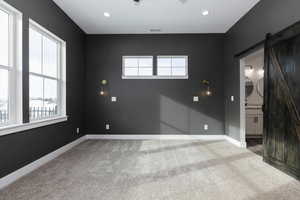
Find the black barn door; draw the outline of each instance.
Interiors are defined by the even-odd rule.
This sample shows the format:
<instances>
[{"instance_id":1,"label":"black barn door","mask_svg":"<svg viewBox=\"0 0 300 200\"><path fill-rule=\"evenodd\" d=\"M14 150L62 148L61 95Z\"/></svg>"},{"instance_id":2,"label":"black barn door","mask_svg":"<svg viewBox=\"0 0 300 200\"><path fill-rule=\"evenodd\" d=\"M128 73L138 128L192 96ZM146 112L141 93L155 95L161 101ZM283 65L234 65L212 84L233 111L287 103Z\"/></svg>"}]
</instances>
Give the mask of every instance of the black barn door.
<instances>
[{"instance_id":1,"label":"black barn door","mask_svg":"<svg viewBox=\"0 0 300 200\"><path fill-rule=\"evenodd\" d=\"M299 179L300 177L300 93L300 24L296 24L275 35L268 35L266 40L265 49L265 75L264 118L264 160L274 166Z\"/></svg>"}]
</instances>

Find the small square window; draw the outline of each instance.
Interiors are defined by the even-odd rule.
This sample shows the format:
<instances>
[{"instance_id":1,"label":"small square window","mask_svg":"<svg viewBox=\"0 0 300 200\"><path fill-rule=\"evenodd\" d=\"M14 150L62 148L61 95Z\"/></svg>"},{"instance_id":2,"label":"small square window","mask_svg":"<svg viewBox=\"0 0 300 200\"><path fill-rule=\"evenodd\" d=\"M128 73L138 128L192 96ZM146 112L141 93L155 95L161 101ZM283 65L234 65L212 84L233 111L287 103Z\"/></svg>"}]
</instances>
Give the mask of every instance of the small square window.
<instances>
[{"instance_id":1,"label":"small square window","mask_svg":"<svg viewBox=\"0 0 300 200\"><path fill-rule=\"evenodd\" d=\"M149 77L153 76L153 57L151 56L123 56L123 72L122 77L126 79L127 78L138 78Z\"/></svg>"},{"instance_id":2,"label":"small square window","mask_svg":"<svg viewBox=\"0 0 300 200\"><path fill-rule=\"evenodd\" d=\"M157 75L158 77L181 78L188 78L188 57L186 56L158 56L157 61Z\"/></svg>"}]
</instances>

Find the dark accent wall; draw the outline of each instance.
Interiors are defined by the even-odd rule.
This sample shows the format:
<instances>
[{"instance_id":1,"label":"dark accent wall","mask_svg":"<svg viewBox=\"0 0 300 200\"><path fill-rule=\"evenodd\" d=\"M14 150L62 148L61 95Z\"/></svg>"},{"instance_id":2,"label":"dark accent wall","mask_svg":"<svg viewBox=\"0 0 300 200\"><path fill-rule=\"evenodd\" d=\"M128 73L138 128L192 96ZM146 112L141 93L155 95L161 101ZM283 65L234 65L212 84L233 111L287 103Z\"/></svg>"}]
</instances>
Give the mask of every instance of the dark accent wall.
<instances>
[{"instance_id":1,"label":"dark accent wall","mask_svg":"<svg viewBox=\"0 0 300 200\"><path fill-rule=\"evenodd\" d=\"M276 33L300 20L300 11L299 13L300 4L300 0L261 0L258 4L239 21L227 32L225 42L225 61L226 71L225 82L226 86L225 93L225 115L226 123L225 128L226 134L236 139L240 140L240 135L239 131L240 125L240 110L239 91L240 87L239 78L239 59L233 56L264 40L267 33ZM230 96L235 95L235 102L230 102Z\"/></svg>"},{"instance_id":2,"label":"dark accent wall","mask_svg":"<svg viewBox=\"0 0 300 200\"><path fill-rule=\"evenodd\" d=\"M183 34L181 35L88 35L86 45L86 56L85 119L85 130L87 134L185 134L224 134L224 93L223 34L193 34L187 35ZM122 80L122 55L189 55L189 80ZM193 96L199 96L204 89L200 81L204 79L210 80L212 85L214 96L207 98L200 98L200 103L193 103ZM108 90L109 96L103 97L99 95L102 79L108 80L108 86L104 88ZM105 122L111 123L111 131L105 131ZM115 96L119 99L116 103L110 102L110 96ZM209 131L203 131L204 123L209 125Z\"/></svg>"},{"instance_id":3,"label":"dark accent wall","mask_svg":"<svg viewBox=\"0 0 300 200\"><path fill-rule=\"evenodd\" d=\"M83 101L84 66L85 62L84 51L85 35L83 31L70 20L62 10L58 8L54 2L50 0L5 0L10 4L23 13L23 97L24 121L28 122L29 92L28 74L29 68L28 35L29 17L67 42L67 114L69 118L67 122L60 123L40 128L29 130L31 131L20 132L0 137L0 178L22 167L59 148L73 141L82 135L75 134L77 126L82 129Z\"/></svg>"}]
</instances>

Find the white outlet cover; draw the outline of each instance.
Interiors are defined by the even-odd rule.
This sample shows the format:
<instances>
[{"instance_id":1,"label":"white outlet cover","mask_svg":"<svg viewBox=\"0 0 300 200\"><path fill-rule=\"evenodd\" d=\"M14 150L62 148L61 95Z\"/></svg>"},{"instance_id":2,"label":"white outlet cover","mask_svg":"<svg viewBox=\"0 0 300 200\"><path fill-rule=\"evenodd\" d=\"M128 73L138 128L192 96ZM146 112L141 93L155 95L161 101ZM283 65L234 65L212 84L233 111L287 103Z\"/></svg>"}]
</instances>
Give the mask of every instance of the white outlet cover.
<instances>
[{"instance_id":1,"label":"white outlet cover","mask_svg":"<svg viewBox=\"0 0 300 200\"><path fill-rule=\"evenodd\" d=\"M114 102L116 102L117 101L117 97L111 97L111 101Z\"/></svg>"},{"instance_id":2,"label":"white outlet cover","mask_svg":"<svg viewBox=\"0 0 300 200\"><path fill-rule=\"evenodd\" d=\"M208 130L208 125L206 123L204 126L204 130Z\"/></svg>"},{"instance_id":3,"label":"white outlet cover","mask_svg":"<svg viewBox=\"0 0 300 200\"><path fill-rule=\"evenodd\" d=\"M76 131L78 135L80 132L80 128L77 128Z\"/></svg>"},{"instance_id":4,"label":"white outlet cover","mask_svg":"<svg viewBox=\"0 0 300 200\"><path fill-rule=\"evenodd\" d=\"M198 96L194 96L193 98L193 102L199 102L199 97Z\"/></svg>"},{"instance_id":5,"label":"white outlet cover","mask_svg":"<svg viewBox=\"0 0 300 200\"><path fill-rule=\"evenodd\" d=\"M106 124L105 128L107 129L105 130L110 130L110 125L108 124Z\"/></svg>"},{"instance_id":6,"label":"white outlet cover","mask_svg":"<svg viewBox=\"0 0 300 200\"><path fill-rule=\"evenodd\" d=\"M231 101L234 102L234 96L231 96Z\"/></svg>"}]
</instances>

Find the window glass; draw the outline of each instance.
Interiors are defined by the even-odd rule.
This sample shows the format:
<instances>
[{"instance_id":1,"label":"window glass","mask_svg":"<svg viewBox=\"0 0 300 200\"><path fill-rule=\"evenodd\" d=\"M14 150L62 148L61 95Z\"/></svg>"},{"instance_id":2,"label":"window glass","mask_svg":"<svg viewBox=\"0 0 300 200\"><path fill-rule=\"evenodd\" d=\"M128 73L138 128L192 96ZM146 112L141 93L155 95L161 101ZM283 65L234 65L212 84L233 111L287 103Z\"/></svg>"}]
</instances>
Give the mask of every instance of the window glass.
<instances>
[{"instance_id":1,"label":"window glass","mask_svg":"<svg viewBox=\"0 0 300 200\"><path fill-rule=\"evenodd\" d=\"M161 67L160 66L157 70L157 74L160 76L171 76L171 68Z\"/></svg>"},{"instance_id":2,"label":"window glass","mask_svg":"<svg viewBox=\"0 0 300 200\"><path fill-rule=\"evenodd\" d=\"M141 67L140 69L139 67L139 76L151 76L153 73L153 69L151 68L145 68Z\"/></svg>"},{"instance_id":3,"label":"window glass","mask_svg":"<svg viewBox=\"0 0 300 200\"><path fill-rule=\"evenodd\" d=\"M186 65L186 58L176 58L176 57L172 59L172 66L175 67L185 67Z\"/></svg>"},{"instance_id":4,"label":"window glass","mask_svg":"<svg viewBox=\"0 0 300 200\"><path fill-rule=\"evenodd\" d=\"M32 22L31 29L32 39L29 46L31 52L32 49L33 55L29 58L32 59L33 66L30 72L30 120L38 120L47 118L59 115L64 115L65 111L63 110L62 105L64 105L62 97L62 91L66 91L63 87L63 83L62 74L64 70L61 70L62 66L62 55L63 48L62 45L63 42L56 37L51 34L46 30L38 25ZM62 73L57 73L60 71Z\"/></svg>"},{"instance_id":5,"label":"window glass","mask_svg":"<svg viewBox=\"0 0 300 200\"><path fill-rule=\"evenodd\" d=\"M0 69L0 127L2 123L3 124L6 124L9 119L9 112L8 108L9 102L8 94L9 90L8 83L8 70L6 70Z\"/></svg>"},{"instance_id":6,"label":"window glass","mask_svg":"<svg viewBox=\"0 0 300 200\"><path fill-rule=\"evenodd\" d=\"M158 76L173 77L184 77L188 75L187 72L187 57L185 56L159 56L157 59L157 74Z\"/></svg>"},{"instance_id":7,"label":"window glass","mask_svg":"<svg viewBox=\"0 0 300 200\"><path fill-rule=\"evenodd\" d=\"M172 75L175 76L182 76L186 75L186 68L184 67L176 67L172 68Z\"/></svg>"},{"instance_id":8,"label":"window glass","mask_svg":"<svg viewBox=\"0 0 300 200\"><path fill-rule=\"evenodd\" d=\"M138 68L125 68L124 71L124 75L127 76L137 76L138 74Z\"/></svg>"},{"instance_id":9,"label":"window glass","mask_svg":"<svg viewBox=\"0 0 300 200\"><path fill-rule=\"evenodd\" d=\"M56 42L46 37L43 37L43 74L49 76L53 77L57 77L58 57L57 59L58 54L57 49L58 51L58 47Z\"/></svg>"},{"instance_id":10,"label":"window glass","mask_svg":"<svg viewBox=\"0 0 300 200\"><path fill-rule=\"evenodd\" d=\"M34 108L38 108L43 107L43 90L44 85L43 82L43 78L38 76L30 75L30 107Z\"/></svg>"},{"instance_id":11,"label":"window glass","mask_svg":"<svg viewBox=\"0 0 300 200\"><path fill-rule=\"evenodd\" d=\"M136 58L126 58L124 59L125 63L125 67L138 67L138 59Z\"/></svg>"},{"instance_id":12,"label":"window glass","mask_svg":"<svg viewBox=\"0 0 300 200\"><path fill-rule=\"evenodd\" d=\"M171 62L172 62L171 58L158 58L157 61L158 62L157 65L159 67L171 67Z\"/></svg>"},{"instance_id":13,"label":"window glass","mask_svg":"<svg viewBox=\"0 0 300 200\"><path fill-rule=\"evenodd\" d=\"M152 58L140 58L139 61L139 67L152 67L153 63Z\"/></svg>"},{"instance_id":14,"label":"window glass","mask_svg":"<svg viewBox=\"0 0 300 200\"><path fill-rule=\"evenodd\" d=\"M124 56L123 59L123 76L126 77L135 77L152 76L153 74L153 58L150 56L135 56L137 57L131 56Z\"/></svg>"},{"instance_id":15,"label":"window glass","mask_svg":"<svg viewBox=\"0 0 300 200\"><path fill-rule=\"evenodd\" d=\"M30 66L30 72L39 73L39 74L42 73L42 35L36 31L32 29L30 29L29 34L30 40L29 38L30 46L29 52L30 56L29 60Z\"/></svg>"},{"instance_id":16,"label":"window glass","mask_svg":"<svg viewBox=\"0 0 300 200\"><path fill-rule=\"evenodd\" d=\"M45 107L53 109L57 107L57 93L58 95L57 88L57 80L45 79L44 86L44 105Z\"/></svg>"},{"instance_id":17,"label":"window glass","mask_svg":"<svg viewBox=\"0 0 300 200\"><path fill-rule=\"evenodd\" d=\"M9 64L9 14L5 12L0 9L0 65L4 66L8 66Z\"/></svg>"}]
</instances>

